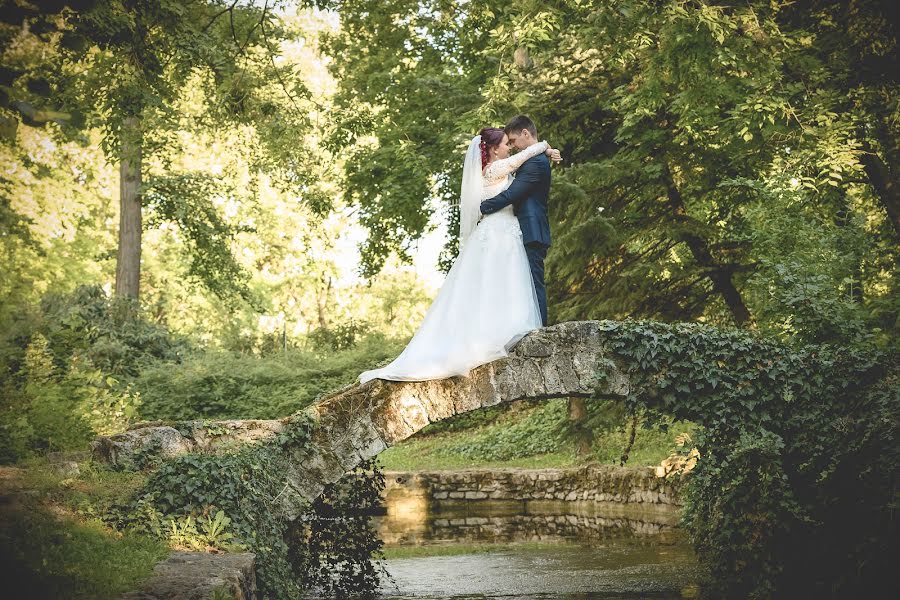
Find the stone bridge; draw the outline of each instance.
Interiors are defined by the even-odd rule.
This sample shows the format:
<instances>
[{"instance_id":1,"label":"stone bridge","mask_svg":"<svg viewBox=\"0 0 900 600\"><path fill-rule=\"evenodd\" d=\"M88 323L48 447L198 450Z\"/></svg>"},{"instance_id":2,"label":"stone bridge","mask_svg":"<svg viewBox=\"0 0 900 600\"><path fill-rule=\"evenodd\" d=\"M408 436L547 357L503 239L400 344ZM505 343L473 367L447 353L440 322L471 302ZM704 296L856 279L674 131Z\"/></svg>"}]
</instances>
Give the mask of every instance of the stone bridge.
<instances>
[{"instance_id":1,"label":"stone bridge","mask_svg":"<svg viewBox=\"0 0 900 600\"><path fill-rule=\"evenodd\" d=\"M313 418L312 442L295 447L284 445L284 451L291 454L284 492L279 500L290 519L300 514L306 504L320 494L326 484L336 481L362 461L411 436L431 423L473 410L515 400L597 396L622 398L628 394L630 383L622 366L612 359L600 320L562 323L534 331L519 342L509 357L473 369L469 376L422 382L390 382L374 380L362 385L352 385L327 395L302 411ZM91 446L95 460L126 466L132 464L136 456L158 455L166 458L189 452L208 452L234 445L272 438L286 428L292 417L278 420L260 420L139 424L126 432L96 439ZM598 385L596 375L601 366L606 375Z\"/></svg>"}]
</instances>

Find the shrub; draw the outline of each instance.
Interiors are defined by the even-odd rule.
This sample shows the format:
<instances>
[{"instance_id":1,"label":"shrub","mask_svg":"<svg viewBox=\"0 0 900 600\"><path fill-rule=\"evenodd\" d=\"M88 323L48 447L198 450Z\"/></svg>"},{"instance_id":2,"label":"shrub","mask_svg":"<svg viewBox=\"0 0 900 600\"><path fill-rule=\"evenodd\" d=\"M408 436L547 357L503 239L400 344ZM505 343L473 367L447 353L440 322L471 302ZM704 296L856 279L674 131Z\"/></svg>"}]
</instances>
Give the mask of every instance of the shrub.
<instances>
[{"instance_id":1,"label":"shrub","mask_svg":"<svg viewBox=\"0 0 900 600\"><path fill-rule=\"evenodd\" d=\"M565 440L566 410L566 402L563 398L547 401L527 413L523 418L513 421L506 427L494 427L475 432L465 438L442 447L436 454L443 455L454 455L476 460L507 460L513 458L553 452L558 449Z\"/></svg>"},{"instance_id":2,"label":"shrub","mask_svg":"<svg viewBox=\"0 0 900 600\"><path fill-rule=\"evenodd\" d=\"M293 348L260 357L232 352L211 350L193 353L179 363L158 361L144 369L134 381L134 386L141 397L140 417L149 420L181 420L201 418L217 419L236 418L280 418L311 404L317 397L354 381L360 372L399 353L400 342L373 335L358 341L353 348L336 351L322 351Z\"/></svg>"},{"instance_id":3,"label":"shrub","mask_svg":"<svg viewBox=\"0 0 900 600\"><path fill-rule=\"evenodd\" d=\"M896 556L898 543L892 513L895 500L894 479L900 465L896 417L900 404L896 357L866 345L788 345L742 331L688 323L671 324L631 321L602 323L614 361L627 370L632 384L626 405L630 411L643 410L656 419L664 414L699 424L696 439L700 457L689 484L683 521L702 560L710 568L712 579L705 588L710 597L872 597L880 589L889 589L893 579L889 556Z\"/></svg>"},{"instance_id":4,"label":"shrub","mask_svg":"<svg viewBox=\"0 0 900 600\"><path fill-rule=\"evenodd\" d=\"M25 311L3 336L0 357L0 370L3 374L0 393L0 462L12 462L42 451L82 449L96 434L107 434L126 429L136 416L141 397L128 381L147 361L164 359L175 360L186 350L186 343L172 336L163 328L150 322L126 300L109 299L99 286L80 286L71 295L49 294L44 297L37 315Z\"/></svg>"},{"instance_id":5,"label":"shrub","mask_svg":"<svg viewBox=\"0 0 900 600\"><path fill-rule=\"evenodd\" d=\"M80 390L64 377L60 377L50 355L47 339L38 333L27 348L23 371L23 384L18 388L6 384L4 405L0 411L0 460L11 462L38 451L57 450L69 450L79 448L89 441L93 434L88 422L78 410L81 405Z\"/></svg>"},{"instance_id":6,"label":"shrub","mask_svg":"<svg viewBox=\"0 0 900 600\"><path fill-rule=\"evenodd\" d=\"M163 463L148 477L144 486L127 502L113 506L106 520L118 528L148 533L191 546L210 541L213 535L228 548L246 548L256 554L258 585L263 598L285 600L300 598L312 586L321 586L329 594L353 593L371 595L378 584L378 573L371 561L380 548L380 541L364 519L354 518L376 503L383 485L383 477L372 462L360 464L344 481L327 486L320 499L307 507L298 519L312 528L312 545L284 515L278 500L285 492L291 457L284 447L301 448L309 440L312 424L302 413L275 440L244 446L234 452L218 455L187 454ZM333 519L336 510L349 518L342 525L326 524L324 520Z\"/></svg>"}]
</instances>

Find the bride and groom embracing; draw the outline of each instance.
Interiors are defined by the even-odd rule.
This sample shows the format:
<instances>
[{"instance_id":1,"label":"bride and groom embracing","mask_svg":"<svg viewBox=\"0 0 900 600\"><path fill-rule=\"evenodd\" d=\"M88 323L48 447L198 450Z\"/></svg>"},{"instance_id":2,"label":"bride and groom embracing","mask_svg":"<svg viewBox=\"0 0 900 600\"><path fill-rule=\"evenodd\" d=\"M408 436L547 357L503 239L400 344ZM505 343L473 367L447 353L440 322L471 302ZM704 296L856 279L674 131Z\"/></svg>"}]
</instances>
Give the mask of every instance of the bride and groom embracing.
<instances>
[{"instance_id":1,"label":"bride and groom embracing","mask_svg":"<svg viewBox=\"0 0 900 600\"><path fill-rule=\"evenodd\" d=\"M503 129L487 127L471 140L465 158L459 206L460 210L459 253L437 295L412 339L396 359L384 367L364 372L359 376L360 384L376 378L399 381L420 381L467 375L472 368L506 356L515 343L529 332L548 324L543 262L551 242L547 206L551 177L551 161L560 162L560 153L545 141L538 141L535 123L525 115L514 117ZM510 157L511 146L520 151Z\"/></svg>"}]
</instances>

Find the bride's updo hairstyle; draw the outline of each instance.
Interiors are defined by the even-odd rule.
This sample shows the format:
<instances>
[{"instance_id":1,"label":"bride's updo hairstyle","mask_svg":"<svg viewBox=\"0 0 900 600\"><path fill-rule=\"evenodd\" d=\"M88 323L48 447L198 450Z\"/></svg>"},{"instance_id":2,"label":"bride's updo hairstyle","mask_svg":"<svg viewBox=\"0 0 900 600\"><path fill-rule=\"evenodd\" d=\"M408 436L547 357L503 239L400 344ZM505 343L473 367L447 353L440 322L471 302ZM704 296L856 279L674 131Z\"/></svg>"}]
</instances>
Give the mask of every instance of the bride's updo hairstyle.
<instances>
[{"instance_id":1,"label":"bride's updo hairstyle","mask_svg":"<svg viewBox=\"0 0 900 600\"><path fill-rule=\"evenodd\" d=\"M498 146L503 140L505 133L503 129L491 127L487 127L482 129L479 133L481 137L481 142L480 144L482 169L489 163L489 150Z\"/></svg>"}]
</instances>

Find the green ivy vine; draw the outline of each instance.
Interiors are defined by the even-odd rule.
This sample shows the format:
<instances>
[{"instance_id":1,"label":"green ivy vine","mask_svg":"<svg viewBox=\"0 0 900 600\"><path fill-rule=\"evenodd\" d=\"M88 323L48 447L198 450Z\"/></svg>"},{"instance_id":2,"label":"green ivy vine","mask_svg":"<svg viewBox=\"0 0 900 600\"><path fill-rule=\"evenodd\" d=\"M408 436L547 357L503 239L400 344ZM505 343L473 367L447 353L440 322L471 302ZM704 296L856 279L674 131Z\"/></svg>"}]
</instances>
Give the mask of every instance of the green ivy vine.
<instances>
[{"instance_id":1,"label":"green ivy vine","mask_svg":"<svg viewBox=\"0 0 900 600\"><path fill-rule=\"evenodd\" d=\"M128 503L114 507L107 519L120 528L131 528L172 539L166 523L181 524L181 535L192 518L203 523L219 523L216 532L220 538L230 540L227 549L246 549L256 554L256 575L261 597L265 599L297 599L314 587L331 596L372 594L379 584L380 541L366 519L351 519L338 528L331 523L333 512L325 499L341 497L341 513L360 514L378 503L384 478L373 461L364 462L338 482L327 486L320 499L310 505L295 523L287 520L277 506L277 499L286 483L288 453L283 451L284 446L301 447L309 440L313 424L307 415L300 412L274 440L247 445L224 454L187 454L159 463L142 488ZM309 542L308 528L313 530L314 547ZM226 523L229 529L226 533L221 526Z\"/></svg>"},{"instance_id":2,"label":"green ivy vine","mask_svg":"<svg viewBox=\"0 0 900 600\"><path fill-rule=\"evenodd\" d=\"M900 403L896 355L869 345L789 345L745 331L694 323L665 323L645 320L601 321L609 355L597 374L601 384L611 363L626 371L632 386L624 403L630 412L646 412L648 426L665 414L701 425L695 442L701 457L689 481L682 521L711 577L703 588L710 597L772 598L777 597L873 597L891 578L890 556L897 556L896 526L893 511L897 497L898 450L896 417Z\"/></svg>"}]
</instances>

